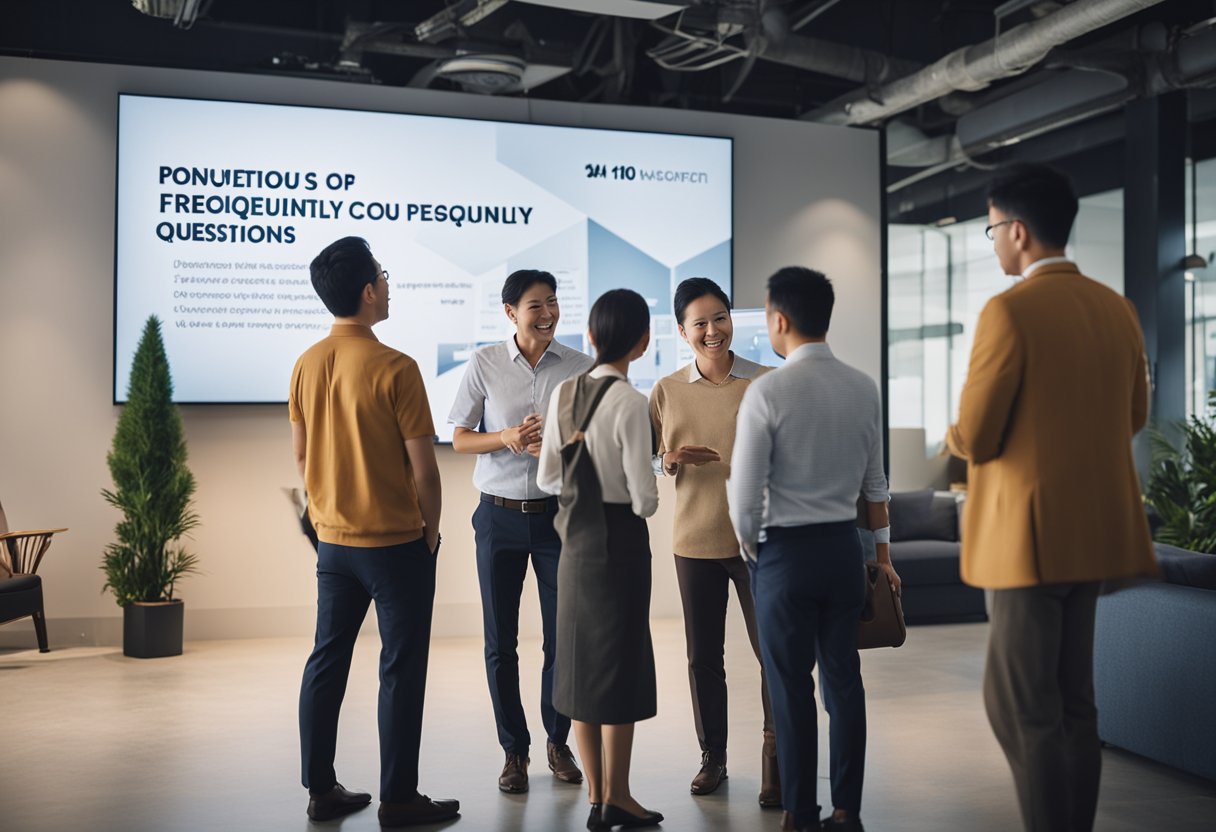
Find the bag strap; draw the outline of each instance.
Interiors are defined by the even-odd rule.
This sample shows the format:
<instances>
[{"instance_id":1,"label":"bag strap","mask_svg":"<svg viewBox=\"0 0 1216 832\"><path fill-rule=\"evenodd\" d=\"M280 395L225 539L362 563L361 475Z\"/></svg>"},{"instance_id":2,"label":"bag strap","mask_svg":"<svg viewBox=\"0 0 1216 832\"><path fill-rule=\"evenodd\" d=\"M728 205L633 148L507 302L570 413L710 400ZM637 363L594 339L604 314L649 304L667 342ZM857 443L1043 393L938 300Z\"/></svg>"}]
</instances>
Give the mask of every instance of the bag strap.
<instances>
[{"instance_id":1,"label":"bag strap","mask_svg":"<svg viewBox=\"0 0 1216 832\"><path fill-rule=\"evenodd\" d=\"M606 376L591 402L589 409L577 431L578 434L585 433L591 419L601 402L609 387L619 379L615 376Z\"/></svg>"}]
</instances>

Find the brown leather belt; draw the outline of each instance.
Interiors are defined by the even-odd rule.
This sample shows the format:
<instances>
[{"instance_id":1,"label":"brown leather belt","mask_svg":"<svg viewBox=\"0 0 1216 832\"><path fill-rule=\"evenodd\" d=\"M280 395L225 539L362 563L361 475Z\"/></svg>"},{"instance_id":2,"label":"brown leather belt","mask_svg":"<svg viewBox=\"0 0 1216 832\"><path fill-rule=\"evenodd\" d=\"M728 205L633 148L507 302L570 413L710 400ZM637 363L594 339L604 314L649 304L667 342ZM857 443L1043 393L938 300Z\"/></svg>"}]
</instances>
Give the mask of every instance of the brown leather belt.
<instances>
[{"instance_id":1,"label":"brown leather belt","mask_svg":"<svg viewBox=\"0 0 1216 832\"><path fill-rule=\"evenodd\" d=\"M528 514L541 514L558 510L557 498L549 498L534 500L513 500L485 493L481 493L481 502L493 503L493 505Z\"/></svg>"}]
</instances>

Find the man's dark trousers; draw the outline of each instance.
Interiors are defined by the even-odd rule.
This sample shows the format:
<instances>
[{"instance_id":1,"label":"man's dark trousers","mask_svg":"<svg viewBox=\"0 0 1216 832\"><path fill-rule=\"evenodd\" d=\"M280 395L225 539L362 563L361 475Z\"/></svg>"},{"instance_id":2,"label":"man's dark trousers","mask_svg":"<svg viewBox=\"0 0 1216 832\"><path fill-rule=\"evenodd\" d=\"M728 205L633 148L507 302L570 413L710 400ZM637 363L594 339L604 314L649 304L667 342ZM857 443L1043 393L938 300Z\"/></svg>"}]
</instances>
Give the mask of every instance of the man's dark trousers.
<instances>
[{"instance_id":1,"label":"man's dark trousers","mask_svg":"<svg viewBox=\"0 0 1216 832\"><path fill-rule=\"evenodd\" d=\"M557 744L566 744L571 720L555 711L552 703L556 634L557 571L561 544L553 525L557 500L550 498L551 509L542 513L526 513L481 501L473 515L478 573L483 612L485 664L500 745L508 753L528 755L530 738L519 689L518 633L520 604L524 580L530 556L537 582L541 608L543 639L543 662L541 682L541 717L548 739Z\"/></svg>"},{"instance_id":2,"label":"man's dark trousers","mask_svg":"<svg viewBox=\"0 0 1216 832\"><path fill-rule=\"evenodd\" d=\"M1099 791L1101 753L1093 686L1093 637L1099 582L995 590L992 598L989 645L984 682L984 699L989 721L1011 767L1025 828L1034 832L1087 832L1093 828Z\"/></svg>"},{"instance_id":3,"label":"man's dark trousers","mask_svg":"<svg viewBox=\"0 0 1216 832\"><path fill-rule=\"evenodd\" d=\"M356 637L371 602L375 601L381 641L378 715L381 758L381 801L408 802L417 797L418 763L435 585L436 557L422 540L386 547L350 547L320 542L318 549L318 609L315 645L304 671L299 710L303 766L303 785L315 793L327 791L337 782L334 769L339 713L345 691Z\"/></svg>"},{"instance_id":4,"label":"man's dark trousers","mask_svg":"<svg viewBox=\"0 0 1216 832\"><path fill-rule=\"evenodd\" d=\"M854 521L791 527L769 527L751 572L763 662L772 700L782 791L782 805L800 829L819 820L816 786L818 757L817 712L814 697L813 671L818 658L825 707L830 717L830 772L832 806L859 815L864 772L866 737L865 696L857 647L857 633L865 595L865 574L862 551Z\"/></svg>"}]
</instances>

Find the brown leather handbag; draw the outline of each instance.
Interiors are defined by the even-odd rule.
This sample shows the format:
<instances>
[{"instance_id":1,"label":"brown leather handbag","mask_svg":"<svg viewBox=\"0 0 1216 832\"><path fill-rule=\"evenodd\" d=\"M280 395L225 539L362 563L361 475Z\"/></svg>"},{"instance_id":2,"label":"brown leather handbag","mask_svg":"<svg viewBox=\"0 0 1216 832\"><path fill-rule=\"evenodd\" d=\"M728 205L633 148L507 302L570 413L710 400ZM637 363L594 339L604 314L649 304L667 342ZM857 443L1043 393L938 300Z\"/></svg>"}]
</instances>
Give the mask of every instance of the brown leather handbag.
<instances>
[{"instance_id":1,"label":"brown leather handbag","mask_svg":"<svg viewBox=\"0 0 1216 832\"><path fill-rule=\"evenodd\" d=\"M894 593L883 571L874 563L865 563L866 574L866 597L859 626L858 649L901 646L906 641L906 627L899 596Z\"/></svg>"}]
</instances>

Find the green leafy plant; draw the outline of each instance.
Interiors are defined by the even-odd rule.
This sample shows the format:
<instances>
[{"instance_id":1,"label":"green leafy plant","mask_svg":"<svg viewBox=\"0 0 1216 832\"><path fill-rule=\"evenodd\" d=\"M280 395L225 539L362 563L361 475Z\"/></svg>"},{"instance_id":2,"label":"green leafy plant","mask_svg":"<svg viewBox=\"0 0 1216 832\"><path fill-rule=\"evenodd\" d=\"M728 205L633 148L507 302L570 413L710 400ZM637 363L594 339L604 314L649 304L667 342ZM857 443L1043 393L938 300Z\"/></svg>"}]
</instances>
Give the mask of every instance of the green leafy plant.
<instances>
[{"instance_id":1,"label":"green leafy plant","mask_svg":"<svg viewBox=\"0 0 1216 832\"><path fill-rule=\"evenodd\" d=\"M1152 461L1144 502L1157 513L1161 521L1154 538L1160 542L1203 553L1216 553L1216 417L1216 391L1209 391L1207 411L1203 416L1193 416L1178 426L1180 442L1176 445L1165 431L1155 427L1149 433Z\"/></svg>"},{"instance_id":2,"label":"green leafy plant","mask_svg":"<svg viewBox=\"0 0 1216 832\"><path fill-rule=\"evenodd\" d=\"M186 465L187 453L180 413L172 401L172 382L158 318L149 317L133 361L126 404L121 413L107 460L115 488L101 491L106 500L124 515L116 527L117 542L107 545L101 568L107 578L102 590L111 589L121 607L138 602L172 601L176 582L183 576L197 571L197 557L186 552L178 541L199 524L191 503L196 481Z\"/></svg>"}]
</instances>

